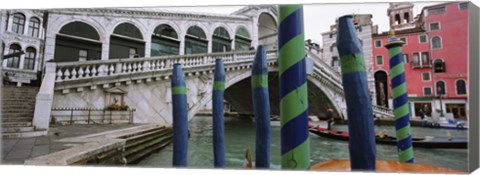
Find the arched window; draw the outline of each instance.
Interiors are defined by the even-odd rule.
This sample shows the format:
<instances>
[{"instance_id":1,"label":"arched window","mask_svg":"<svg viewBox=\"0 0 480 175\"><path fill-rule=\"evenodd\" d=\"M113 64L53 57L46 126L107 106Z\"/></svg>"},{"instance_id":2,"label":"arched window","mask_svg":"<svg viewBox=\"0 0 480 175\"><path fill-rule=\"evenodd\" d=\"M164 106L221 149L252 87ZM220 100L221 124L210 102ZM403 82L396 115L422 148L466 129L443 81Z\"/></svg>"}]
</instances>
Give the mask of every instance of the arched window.
<instances>
[{"instance_id":1,"label":"arched window","mask_svg":"<svg viewBox=\"0 0 480 175\"><path fill-rule=\"evenodd\" d=\"M458 80L456 83L456 87L457 95L465 95L466 93L466 84L464 80Z\"/></svg>"},{"instance_id":2,"label":"arched window","mask_svg":"<svg viewBox=\"0 0 480 175\"><path fill-rule=\"evenodd\" d=\"M40 20L38 18L34 17L33 16L30 20L28 32L29 36L36 37L38 37L39 33L40 24Z\"/></svg>"},{"instance_id":3,"label":"arched window","mask_svg":"<svg viewBox=\"0 0 480 175\"><path fill-rule=\"evenodd\" d=\"M12 68L19 68L20 56L21 55L16 55L18 56L12 56L14 57L7 58L7 67ZM20 45L16 44L11 44L9 48L9 54L11 54L16 53L21 51L21 49Z\"/></svg>"},{"instance_id":4,"label":"arched window","mask_svg":"<svg viewBox=\"0 0 480 175\"><path fill-rule=\"evenodd\" d=\"M395 24L397 24L397 25L401 23L401 21L400 14L395 14Z\"/></svg>"},{"instance_id":5,"label":"arched window","mask_svg":"<svg viewBox=\"0 0 480 175\"><path fill-rule=\"evenodd\" d=\"M404 23L409 23L409 14L410 13L406 12L404 14Z\"/></svg>"},{"instance_id":6,"label":"arched window","mask_svg":"<svg viewBox=\"0 0 480 175\"><path fill-rule=\"evenodd\" d=\"M19 34L23 34L24 30L25 20L25 16L23 14L19 13L15 13L13 18L12 31L15 33Z\"/></svg>"},{"instance_id":7,"label":"arched window","mask_svg":"<svg viewBox=\"0 0 480 175\"><path fill-rule=\"evenodd\" d=\"M178 38L177 32L170 26L166 24L162 24L155 28L154 32L152 35L151 52L151 56L173 55L178 55L179 53L180 42Z\"/></svg>"},{"instance_id":8,"label":"arched window","mask_svg":"<svg viewBox=\"0 0 480 175\"><path fill-rule=\"evenodd\" d=\"M212 52L221 52L230 51L231 49L231 45L232 41L230 38L228 31L222 27L217 27L219 28L216 28L213 34L212 41Z\"/></svg>"},{"instance_id":9,"label":"arched window","mask_svg":"<svg viewBox=\"0 0 480 175\"><path fill-rule=\"evenodd\" d=\"M249 32L243 27L241 27L237 29L235 37L235 50L238 51L245 51L249 50L249 49L251 45L251 41Z\"/></svg>"},{"instance_id":10,"label":"arched window","mask_svg":"<svg viewBox=\"0 0 480 175\"><path fill-rule=\"evenodd\" d=\"M31 47L28 47L26 50L25 58L24 61L24 65L23 69L32 70L34 70L35 59L36 57L36 52L35 48Z\"/></svg>"},{"instance_id":11,"label":"arched window","mask_svg":"<svg viewBox=\"0 0 480 175\"><path fill-rule=\"evenodd\" d=\"M76 21L67 24L62 27L59 32L56 36L55 46L54 61L57 62L81 61L92 60L101 60L102 43L100 40L100 36L94 27L88 24L83 22Z\"/></svg>"},{"instance_id":12,"label":"arched window","mask_svg":"<svg viewBox=\"0 0 480 175\"><path fill-rule=\"evenodd\" d=\"M447 94L445 92L445 82L441 81L438 81L436 84L436 89L437 95L443 95Z\"/></svg>"},{"instance_id":13,"label":"arched window","mask_svg":"<svg viewBox=\"0 0 480 175\"><path fill-rule=\"evenodd\" d=\"M433 37L431 42L432 46L431 44L432 49L441 48L442 46L442 45L440 37L436 36L434 37Z\"/></svg>"},{"instance_id":14,"label":"arched window","mask_svg":"<svg viewBox=\"0 0 480 175\"><path fill-rule=\"evenodd\" d=\"M206 39L206 35L205 33L200 27L196 26L192 26L187 30L187 34L185 37L185 48L184 53L187 54L206 53L207 53L208 49L208 40Z\"/></svg>"},{"instance_id":15,"label":"arched window","mask_svg":"<svg viewBox=\"0 0 480 175\"><path fill-rule=\"evenodd\" d=\"M137 27L132 24L128 23L122 23L115 28L113 34L111 35L110 42L109 58L118 58L122 59L125 58L144 57L145 47L145 43L143 40L143 36L141 32Z\"/></svg>"}]
</instances>

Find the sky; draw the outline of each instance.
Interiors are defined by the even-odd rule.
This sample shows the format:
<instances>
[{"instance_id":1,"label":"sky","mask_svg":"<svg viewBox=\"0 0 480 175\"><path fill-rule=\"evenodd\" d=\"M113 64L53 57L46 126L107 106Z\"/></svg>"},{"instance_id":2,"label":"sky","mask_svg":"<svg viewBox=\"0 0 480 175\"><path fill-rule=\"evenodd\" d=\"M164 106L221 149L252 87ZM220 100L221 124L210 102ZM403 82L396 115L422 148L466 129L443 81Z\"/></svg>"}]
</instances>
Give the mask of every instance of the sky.
<instances>
[{"instance_id":1,"label":"sky","mask_svg":"<svg viewBox=\"0 0 480 175\"><path fill-rule=\"evenodd\" d=\"M322 45L322 38L321 34L330 30L330 25L335 24L335 19L341 16L349 14L373 14L373 24L379 26L379 32L388 31L389 29L389 20L387 14L387 9L390 5L387 1L382 3L342 4L324 4L316 3L304 5L304 25L305 39L312 39L312 41ZM177 7L167 8L168 9L172 9L180 11L201 12L212 13L229 14L245 6L216 6L214 7L185 7L181 8ZM423 7L435 4L441 3L443 2L422 2L418 3L414 3L414 10L413 8L414 17L421 12Z\"/></svg>"}]
</instances>

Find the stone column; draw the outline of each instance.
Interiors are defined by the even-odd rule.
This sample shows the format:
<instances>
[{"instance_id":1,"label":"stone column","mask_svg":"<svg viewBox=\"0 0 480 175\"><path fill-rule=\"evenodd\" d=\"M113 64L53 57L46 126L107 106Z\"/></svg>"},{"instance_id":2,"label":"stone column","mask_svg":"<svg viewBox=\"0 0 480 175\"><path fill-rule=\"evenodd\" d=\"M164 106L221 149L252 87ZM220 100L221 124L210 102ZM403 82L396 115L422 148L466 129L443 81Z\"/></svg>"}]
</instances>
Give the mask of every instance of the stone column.
<instances>
[{"instance_id":1,"label":"stone column","mask_svg":"<svg viewBox=\"0 0 480 175\"><path fill-rule=\"evenodd\" d=\"M213 43L212 42L213 38L212 35L208 35L210 36L207 36L208 44L207 53L212 53L212 49Z\"/></svg>"},{"instance_id":2,"label":"stone column","mask_svg":"<svg viewBox=\"0 0 480 175\"><path fill-rule=\"evenodd\" d=\"M25 16L25 22L23 34L29 36L30 36L28 32L30 20L31 17L29 16Z\"/></svg>"},{"instance_id":3,"label":"stone column","mask_svg":"<svg viewBox=\"0 0 480 175\"><path fill-rule=\"evenodd\" d=\"M101 60L108 60L109 58L109 50L110 40L110 36L107 34L104 35L104 41L103 39L102 45Z\"/></svg>"},{"instance_id":4,"label":"stone column","mask_svg":"<svg viewBox=\"0 0 480 175\"><path fill-rule=\"evenodd\" d=\"M179 51L179 55L184 55L185 53L185 35L183 35L183 36L179 38L180 42Z\"/></svg>"}]
</instances>

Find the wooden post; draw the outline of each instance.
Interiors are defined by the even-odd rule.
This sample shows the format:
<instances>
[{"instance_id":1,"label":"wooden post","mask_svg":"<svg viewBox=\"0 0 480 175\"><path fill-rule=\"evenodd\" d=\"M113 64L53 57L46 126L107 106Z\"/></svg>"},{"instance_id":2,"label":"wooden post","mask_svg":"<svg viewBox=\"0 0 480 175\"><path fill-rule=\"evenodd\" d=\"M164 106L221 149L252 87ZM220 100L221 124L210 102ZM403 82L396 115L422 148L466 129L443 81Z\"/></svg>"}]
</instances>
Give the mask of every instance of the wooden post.
<instances>
[{"instance_id":1,"label":"wooden post","mask_svg":"<svg viewBox=\"0 0 480 175\"><path fill-rule=\"evenodd\" d=\"M88 115L87 124L90 124L91 113L91 109L89 107L88 111Z\"/></svg>"},{"instance_id":2,"label":"wooden post","mask_svg":"<svg viewBox=\"0 0 480 175\"><path fill-rule=\"evenodd\" d=\"M70 125L74 124L73 123L73 109L71 109L70 121Z\"/></svg>"}]
</instances>

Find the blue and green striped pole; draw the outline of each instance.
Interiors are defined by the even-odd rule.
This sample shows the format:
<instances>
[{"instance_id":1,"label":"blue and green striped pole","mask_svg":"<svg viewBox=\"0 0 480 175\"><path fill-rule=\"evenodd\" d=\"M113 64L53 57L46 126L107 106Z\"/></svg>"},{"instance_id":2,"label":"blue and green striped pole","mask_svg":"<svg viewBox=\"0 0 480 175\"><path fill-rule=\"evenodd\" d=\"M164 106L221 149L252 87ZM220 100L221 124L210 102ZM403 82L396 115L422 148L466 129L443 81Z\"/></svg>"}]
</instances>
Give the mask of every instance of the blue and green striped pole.
<instances>
[{"instance_id":1,"label":"blue and green striped pole","mask_svg":"<svg viewBox=\"0 0 480 175\"><path fill-rule=\"evenodd\" d=\"M216 59L216 60L213 89L213 97L212 101L213 113L213 126L214 160L214 166L217 168L225 168L225 157L224 134L224 100L225 78L225 72L223 63L222 59Z\"/></svg>"},{"instance_id":2,"label":"blue and green striped pole","mask_svg":"<svg viewBox=\"0 0 480 175\"><path fill-rule=\"evenodd\" d=\"M347 108L349 135L349 145L351 169L355 170L374 171L376 168L375 163L376 149L374 132L373 113L369 92L365 67L365 63L362 50L353 24L351 15L339 17L338 22L337 46L340 58L341 64L342 80L344 89Z\"/></svg>"},{"instance_id":3,"label":"blue and green striped pole","mask_svg":"<svg viewBox=\"0 0 480 175\"><path fill-rule=\"evenodd\" d=\"M395 126L396 130L397 146L399 157L399 162L405 162L414 163L414 158L411 132L410 119L410 114L408 101L406 91L407 91L407 87L405 79L403 56L401 47L403 46L404 42L398 38L394 37L394 31L391 29L390 38L385 46L388 50L390 69L391 84L393 100Z\"/></svg>"},{"instance_id":4,"label":"blue and green striped pole","mask_svg":"<svg viewBox=\"0 0 480 175\"><path fill-rule=\"evenodd\" d=\"M173 144L174 148L173 153L173 167L187 167L188 137L188 124L187 107L186 86L182 69L180 64L174 64L172 78L171 82L172 88L172 94L173 116Z\"/></svg>"},{"instance_id":5,"label":"blue and green striped pole","mask_svg":"<svg viewBox=\"0 0 480 175\"><path fill-rule=\"evenodd\" d=\"M281 139L282 169L292 169L305 170L310 167L310 144L308 126L308 103L305 59L304 42L303 5L279 5L279 21L280 21L278 33L279 63L280 96Z\"/></svg>"},{"instance_id":6,"label":"blue and green striped pole","mask_svg":"<svg viewBox=\"0 0 480 175\"><path fill-rule=\"evenodd\" d=\"M270 107L268 85L268 69L266 59L266 51L264 46L261 45L257 47L255 58L253 63L251 81L252 91L252 95L254 111L256 128L256 153L255 164L256 168L270 168Z\"/></svg>"}]
</instances>

